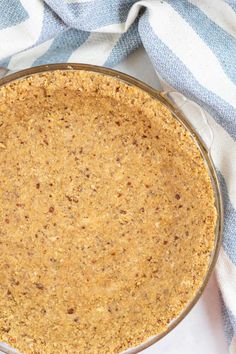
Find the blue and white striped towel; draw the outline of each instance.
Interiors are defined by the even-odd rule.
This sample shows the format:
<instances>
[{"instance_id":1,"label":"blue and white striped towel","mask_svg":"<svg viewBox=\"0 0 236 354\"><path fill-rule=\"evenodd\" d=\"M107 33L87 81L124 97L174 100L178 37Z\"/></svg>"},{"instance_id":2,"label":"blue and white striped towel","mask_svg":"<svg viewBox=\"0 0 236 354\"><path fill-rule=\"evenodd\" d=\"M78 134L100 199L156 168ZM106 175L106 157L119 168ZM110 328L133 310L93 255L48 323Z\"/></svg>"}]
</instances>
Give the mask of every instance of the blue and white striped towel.
<instances>
[{"instance_id":1,"label":"blue and white striped towel","mask_svg":"<svg viewBox=\"0 0 236 354\"><path fill-rule=\"evenodd\" d=\"M224 239L217 267L217 273L224 303L224 313L226 333L231 353L236 353L236 1L210 0L125 0L0 0L0 64L14 71L44 63L63 62L82 62L108 66L113 66L142 44L145 48L156 70L164 80L176 89L203 106L214 118L210 119L215 138L212 151L213 158L221 179L225 205L225 222Z\"/></svg>"}]
</instances>

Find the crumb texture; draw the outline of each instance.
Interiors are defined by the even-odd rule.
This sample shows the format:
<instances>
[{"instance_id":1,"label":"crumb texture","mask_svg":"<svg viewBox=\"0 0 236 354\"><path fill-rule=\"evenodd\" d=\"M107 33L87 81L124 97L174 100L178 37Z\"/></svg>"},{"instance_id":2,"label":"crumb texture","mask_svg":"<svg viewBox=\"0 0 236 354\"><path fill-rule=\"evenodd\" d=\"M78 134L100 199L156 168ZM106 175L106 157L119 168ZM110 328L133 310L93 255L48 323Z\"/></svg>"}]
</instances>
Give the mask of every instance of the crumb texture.
<instances>
[{"instance_id":1,"label":"crumb texture","mask_svg":"<svg viewBox=\"0 0 236 354\"><path fill-rule=\"evenodd\" d=\"M9 344L25 354L48 354L69 353L114 354L141 343L150 337L165 330L169 322L179 314L197 291L206 272L214 242L214 229L216 221L213 192L208 172L198 148L190 135L162 104L140 90L115 79L90 72L56 71L31 76L0 88L0 315L0 340Z\"/></svg>"}]
</instances>

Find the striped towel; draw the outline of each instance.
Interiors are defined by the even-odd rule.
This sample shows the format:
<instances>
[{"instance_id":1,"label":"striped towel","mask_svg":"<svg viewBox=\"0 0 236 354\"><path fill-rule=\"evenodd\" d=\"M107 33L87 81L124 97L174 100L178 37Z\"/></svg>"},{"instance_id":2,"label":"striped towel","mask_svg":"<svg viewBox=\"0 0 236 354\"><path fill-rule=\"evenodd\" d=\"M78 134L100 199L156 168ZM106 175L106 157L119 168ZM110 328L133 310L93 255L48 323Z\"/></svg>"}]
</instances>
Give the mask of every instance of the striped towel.
<instances>
[{"instance_id":1,"label":"striped towel","mask_svg":"<svg viewBox=\"0 0 236 354\"><path fill-rule=\"evenodd\" d=\"M205 108L211 115L210 121L215 137L212 152L213 159L218 170L224 195L225 213L225 225L223 245L217 266L217 275L224 303L223 310L226 334L231 354L236 352L236 1L206 0L94 0L0 0L0 64L14 71L44 63L65 62L84 62L112 67L142 44L145 48L156 70L164 81Z\"/></svg>"}]
</instances>

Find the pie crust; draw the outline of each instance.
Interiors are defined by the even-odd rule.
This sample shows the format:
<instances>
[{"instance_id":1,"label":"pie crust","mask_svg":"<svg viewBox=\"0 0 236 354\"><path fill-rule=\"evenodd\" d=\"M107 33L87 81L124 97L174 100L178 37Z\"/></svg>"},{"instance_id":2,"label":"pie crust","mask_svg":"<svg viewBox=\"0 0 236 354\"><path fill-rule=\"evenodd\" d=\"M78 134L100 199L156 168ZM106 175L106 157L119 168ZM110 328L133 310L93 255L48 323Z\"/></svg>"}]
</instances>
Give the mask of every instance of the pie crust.
<instances>
[{"instance_id":1,"label":"pie crust","mask_svg":"<svg viewBox=\"0 0 236 354\"><path fill-rule=\"evenodd\" d=\"M0 88L0 317L1 340L25 354L92 353L117 353L146 341L151 336L163 332L171 321L179 315L193 297L201 285L209 265L209 261L215 238L216 213L212 185L205 162L193 138L164 105L140 89L108 76L90 72L70 70L37 74L18 80Z\"/></svg>"}]
</instances>

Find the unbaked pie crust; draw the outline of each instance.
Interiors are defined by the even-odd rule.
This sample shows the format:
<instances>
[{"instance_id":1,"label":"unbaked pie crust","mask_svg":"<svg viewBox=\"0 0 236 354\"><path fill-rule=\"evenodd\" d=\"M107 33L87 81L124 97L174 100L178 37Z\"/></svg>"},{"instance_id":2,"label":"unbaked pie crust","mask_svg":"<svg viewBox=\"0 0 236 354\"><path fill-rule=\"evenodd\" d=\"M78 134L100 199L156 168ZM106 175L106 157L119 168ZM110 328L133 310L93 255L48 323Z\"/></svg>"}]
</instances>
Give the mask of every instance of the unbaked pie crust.
<instances>
[{"instance_id":1,"label":"unbaked pie crust","mask_svg":"<svg viewBox=\"0 0 236 354\"><path fill-rule=\"evenodd\" d=\"M200 286L208 268L210 255L213 248L216 219L213 190L207 168L199 150L189 132L176 120L165 106L141 90L110 77L86 71L56 71L34 75L17 81L0 88L0 291L0 339L25 354L92 353L117 353L141 343L166 329L171 320L180 314Z\"/></svg>"}]
</instances>

